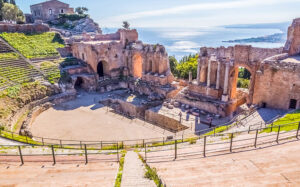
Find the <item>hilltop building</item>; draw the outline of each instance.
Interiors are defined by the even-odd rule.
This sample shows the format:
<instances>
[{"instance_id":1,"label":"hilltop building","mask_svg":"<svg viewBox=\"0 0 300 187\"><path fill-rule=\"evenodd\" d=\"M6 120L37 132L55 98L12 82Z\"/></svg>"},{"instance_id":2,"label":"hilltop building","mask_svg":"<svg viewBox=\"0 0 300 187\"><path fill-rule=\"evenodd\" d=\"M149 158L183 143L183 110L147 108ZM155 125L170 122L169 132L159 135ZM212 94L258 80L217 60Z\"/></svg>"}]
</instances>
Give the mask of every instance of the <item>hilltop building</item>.
<instances>
[{"instance_id":1,"label":"hilltop building","mask_svg":"<svg viewBox=\"0 0 300 187\"><path fill-rule=\"evenodd\" d=\"M70 14L74 13L74 8L70 8L69 4L67 4L57 0L50 0L48 1L36 4L30 6L32 19L35 20L40 20L44 21L44 22L53 20L57 18L58 18L59 14Z\"/></svg>"}]
</instances>

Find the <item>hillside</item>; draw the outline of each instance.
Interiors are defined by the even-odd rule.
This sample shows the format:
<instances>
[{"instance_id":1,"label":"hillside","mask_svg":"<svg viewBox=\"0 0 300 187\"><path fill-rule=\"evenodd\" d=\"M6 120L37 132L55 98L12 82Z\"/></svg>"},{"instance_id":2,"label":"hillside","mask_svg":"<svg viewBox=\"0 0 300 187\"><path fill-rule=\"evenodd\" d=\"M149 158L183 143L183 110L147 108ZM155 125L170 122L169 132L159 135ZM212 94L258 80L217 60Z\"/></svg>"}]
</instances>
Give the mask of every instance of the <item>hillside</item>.
<instances>
[{"instance_id":1,"label":"hillside","mask_svg":"<svg viewBox=\"0 0 300 187\"><path fill-rule=\"evenodd\" d=\"M0 36L21 53L27 58L31 59L38 58L43 58L48 57L59 56L59 54L56 49L64 47L63 41L58 34L57 34L53 32L46 32L48 33L36 34L12 33L1 33Z\"/></svg>"}]
</instances>

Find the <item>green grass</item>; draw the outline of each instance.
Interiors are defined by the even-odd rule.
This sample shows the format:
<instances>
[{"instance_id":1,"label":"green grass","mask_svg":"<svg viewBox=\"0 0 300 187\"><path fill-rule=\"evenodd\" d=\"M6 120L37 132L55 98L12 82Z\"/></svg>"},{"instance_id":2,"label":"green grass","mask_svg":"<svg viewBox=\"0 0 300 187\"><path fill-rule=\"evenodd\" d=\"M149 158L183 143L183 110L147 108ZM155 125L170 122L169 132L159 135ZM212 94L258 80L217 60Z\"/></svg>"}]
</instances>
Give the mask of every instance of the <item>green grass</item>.
<instances>
[{"instance_id":1,"label":"green grass","mask_svg":"<svg viewBox=\"0 0 300 187\"><path fill-rule=\"evenodd\" d=\"M32 139L28 137L27 138L26 140L26 136L16 135L18 134L13 134L9 132L3 131L1 131L1 137L13 140L20 142L31 144L36 145L42 145L41 143L37 142Z\"/></svg>"},{"instance_id":2,"label":"green grass","mask_svg":"<svg viewBox=\"0 0 300 187\"><path fill-rule=\"evenodd\" d=\"M300 120L300 110L297 110L292 113L287 114L283 117L273 123L273 125L274 127L272 129L270 128L262 130L260 133L266 132L267 133L273 132L277 132L279 127L277 126L282 125L280 128L280 131L289 131L296 130L298 129L298 125ZM271 127L272 125L271 123L268 127ZM295 124L290 124L290 123L294 123Z\"/></svg>"},{"instance_id":3,"label":"green grass","mask_svg":"<svg viewBox=\"0 0 300 187\"><path fill-rule=\"evenodd\" d=\"M203 136L207 136L216 134L222 132L223 132L235 125L235 122L234 124L227 126L223 126L215 128L215 130L213 130L203 135Z\"/></svg>"},{"instance_id":4,"label":"green grass","mask_svg":"<svg viewBox=\"0 0 300 187\"><path fill-rule=\"evenodd\" d=\"M163 187L163 184L162 184L160 179L157 173L156 168L151 168L146 162L140 154L138 154L138 155L140 159L143 163L146 169L145 176L145 178L147 178L154 181L157 187Z\"/></svg>"},{"instance_id":5,"label":"green grass","mask_svg":"<svg viewBox=\"0 0 300 187\"><path fill-rule=\"evenodd\" d=\"M34 34L14 33L1 33L0 36L21 53L27 58L31 59L34 58L43 58L47 57L58 56L59 54L56 49L64 47L64 44L58 42L62 42L57 38L59 38L56 33L52 32L45 32L47 33L38 34Z\"/></svg>"},{"instance_id":6,"label":"green grass","mask_svg":"<svg viewBox=\"0 0 300 187\"><path fill-rule=\"evenodd\" d=\"M60 70L57 63L48 61L46 61L41 63L40 68L44 73L45 71L46 77L46 79L52 84L57 83L59 80L61 76L60 71Z\"/></svg>"},{"instance_id":7,"label":"green grass","mask_svg":"<svg viewBox=\"0 0 300 187\"><path fill-rule=\"evenodd\" d=\"M124 165L125 156L127 152L125 151L127 150L123 150L121 153L121 157L119 163L119 168L115 183L114 187L115 186L116 187L120 187L121 185L123 171Z\"/></svg>"},{"instance_id":8,"label":"green grass","mask_svg":"<svg viewBox=\"0 0 300 187\"><path fill-rule=\"evenodd\" d=\"M0 53L0 60L7 59L11 59L15 60L19 58L19 55L17 53L11 52L7 52L9 53Z\"/></svg>"}]
</instances>

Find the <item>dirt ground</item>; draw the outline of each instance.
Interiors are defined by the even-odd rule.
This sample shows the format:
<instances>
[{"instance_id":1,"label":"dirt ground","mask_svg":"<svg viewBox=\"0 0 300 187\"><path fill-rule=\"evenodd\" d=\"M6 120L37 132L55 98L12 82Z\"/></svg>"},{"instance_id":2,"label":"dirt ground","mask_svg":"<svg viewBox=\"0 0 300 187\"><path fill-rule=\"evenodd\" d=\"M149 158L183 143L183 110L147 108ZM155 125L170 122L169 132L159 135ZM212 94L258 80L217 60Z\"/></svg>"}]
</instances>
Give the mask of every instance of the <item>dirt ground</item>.
<instances>
[{"instance_id":1,"label":"dirt ground","mask_svg":"<svg viewBox=\"0 0 300 187\"><path fill-rule=\"evenodd\" d=\"M111 112L107 112L107 108L97 102L102 98L108 95L92 94L82 92L76 100L61 104L49 109L38 116L32 125L31 130L34 136L67 140L80 140L101 141L126 140L156 138L166 136L172 134L168 132L163 133L163 130L158 127L152 128L153 126L145 123L139 120L131 120L122 116L115 114Z\"/></svg>"}]
</instances>

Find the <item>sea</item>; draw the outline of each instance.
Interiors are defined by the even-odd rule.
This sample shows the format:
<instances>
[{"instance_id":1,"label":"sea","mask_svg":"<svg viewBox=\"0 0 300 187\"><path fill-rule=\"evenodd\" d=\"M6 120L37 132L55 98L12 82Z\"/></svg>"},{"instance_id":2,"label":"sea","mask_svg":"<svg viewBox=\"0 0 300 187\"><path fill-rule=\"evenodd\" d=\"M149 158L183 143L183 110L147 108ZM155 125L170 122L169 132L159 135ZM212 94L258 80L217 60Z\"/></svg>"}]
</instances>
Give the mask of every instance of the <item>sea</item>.
<instances>
[{"instance_id":1,"label":"sea","mask_svg":"<svg viewBox=\"0 0 300 187\"><path fill-rule=\"evenodd\" d=\"M136 28L139 34L139 40L143 41L143 43L154 44L161 44L165 46L169 56L175 56L176 59L179 60L184 56L197 53L200 51L200 47L215 47L224 46L224 47L236 45L241 43L229 43L224 41L257 37L268 36L277 33L286 33L287 27L286 23L283 27L274 27L274 24L268 28L268 25L261 27L262 26L255 27L252 25L248 27L247 26L239 27L231 27L225 26L213 27L191 28ZM284 40L276 43L268 42L242 43L243 45L251 45L255 47L270 48L284 47ZM103 33L111 33L116 31L116 28L102 28Z\"/></svg>"}]
</instances>

